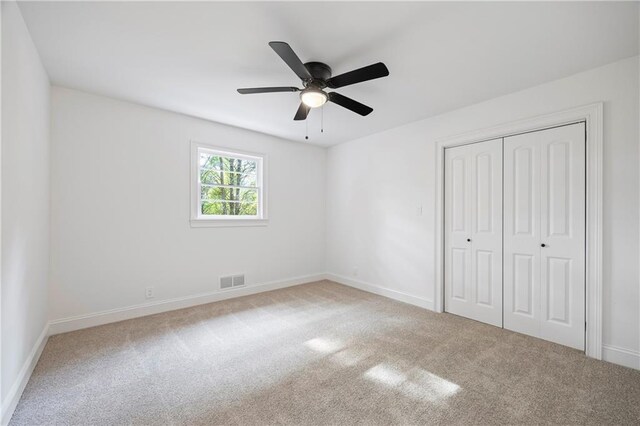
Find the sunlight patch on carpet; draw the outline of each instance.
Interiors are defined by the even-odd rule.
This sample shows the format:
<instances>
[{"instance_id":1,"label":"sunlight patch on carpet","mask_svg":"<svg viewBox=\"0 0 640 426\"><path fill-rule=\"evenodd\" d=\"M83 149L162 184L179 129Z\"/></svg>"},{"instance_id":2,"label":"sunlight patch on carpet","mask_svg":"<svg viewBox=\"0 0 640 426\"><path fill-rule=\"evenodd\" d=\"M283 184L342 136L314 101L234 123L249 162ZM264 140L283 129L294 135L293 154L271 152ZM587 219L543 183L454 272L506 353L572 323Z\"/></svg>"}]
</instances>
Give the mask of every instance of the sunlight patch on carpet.
<instances>
[{"instance_id":1,"label":"sunlight patch on carpet","mask_svg":"<svg viewBox=\"0 0 640 426\"><path fill-rule=\"evenodd\" d=\"M440 403L445 401L450 397L454 395L461 389L459 385L442 378L423 369L412 369L410 376L406 374L399 369L386 363L381 363L371 368L364 373L364 377L370 380L398 390L404 395L415 400L426 401L433 403Z\"/></svg>"},{"instance_id":2,"label":"sunlight patch on carpet","mask_svg":"<svg viewBox=\"0 0 640 426\"><path fill-rule=\"evenodd\" d=\"M366 358L366 355L349 349L346 349L336 353L332 356L332 360L333 360L339 364L344 367L351 367L356 365L360 362Z\"/></svg>"},{"instance_id":3,"label":"sunlight patch on carpet","mask_svg":"<svg viewBox=\"0 0 640 426\"><path fill-rule=\"evenodd\" d=\"M318 337L304 342L304 345L313 350L317 352L324 353L328 354L336 352L344 348L344 345L340 341L332 339Z\"/></svg>"}]
</instances>

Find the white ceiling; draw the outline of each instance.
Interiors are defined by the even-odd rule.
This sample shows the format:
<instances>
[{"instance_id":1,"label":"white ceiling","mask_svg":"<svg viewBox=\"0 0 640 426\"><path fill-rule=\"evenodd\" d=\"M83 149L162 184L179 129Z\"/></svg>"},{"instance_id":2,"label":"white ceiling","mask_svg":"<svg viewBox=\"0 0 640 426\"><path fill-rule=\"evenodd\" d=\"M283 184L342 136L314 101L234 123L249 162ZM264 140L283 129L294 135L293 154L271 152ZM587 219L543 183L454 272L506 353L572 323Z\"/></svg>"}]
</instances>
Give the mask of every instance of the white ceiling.
<instances>
[{"instance_id":1,"label":"white ceiling","mask_svg":"<svg viewBox=\"0 0 640 426\"><path fill-rule=\"evenodd\" d=\"M373 114L363 118L332 103L324 108L324 134L319 133L320 110L311 111L309 122L310 143L332 145L546 82L638 54L638 4L626 2L518 3L309 3L294 3L44 2L27 2L19 5L53 84L85 90L304 142L305 123L292 121L300 100L297 93L239 95L235 89L241 87L301 85L296 76L266 43L273 40L287 41L304 62L313 60L327 62L333 69L335 75L382 60L388 67L391 76L335 90L374 108Z\"/></svg>"}]
</instances>

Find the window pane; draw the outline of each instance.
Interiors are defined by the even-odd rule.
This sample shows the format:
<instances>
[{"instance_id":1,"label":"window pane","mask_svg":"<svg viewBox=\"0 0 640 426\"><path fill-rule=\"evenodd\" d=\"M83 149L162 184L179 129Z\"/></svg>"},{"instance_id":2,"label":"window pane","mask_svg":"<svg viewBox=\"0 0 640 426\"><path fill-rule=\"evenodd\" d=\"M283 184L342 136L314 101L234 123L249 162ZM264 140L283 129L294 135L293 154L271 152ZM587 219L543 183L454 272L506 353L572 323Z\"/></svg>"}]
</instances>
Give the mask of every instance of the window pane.
<instances>
[{"instance_id":1,"label":"window pane","mask_svg":"<svg viewBox=\"0 0 640 426\"><path fill-rule=\"evenodd\" d=\"M200 171L200 177L201 183L206 184L229 185L249 187L253 187L257 186L257 176L255 172L251 174L246 174L238 172L231 172L203 169L202 169Z\"/></svg>"},{"instance_id":2,"label":"window pane","mask_svg":"<svg viewBox=\"0 0 640 426\"><path fill-rule=\"evenodd\" d=\"M227 188L215 186L201 186L201 201L224 201L250 203L257 203L258 199L258 193L257 189Z\"/></svg>"},{"instance_id":3,"label":"window pane","mask_svg":"<svg viewBox=\"0 0 640 426\"><path fill-rule=\"evenodd\" d=\"M226 157L214 154L200 153L200 168L204 169L220 171L237 172L248 174L255 173L257 170L257 162L254 160Z\"/></svg>"},{"instance_id":4,"label":"window pane","mask_svg":"<svg viewBox=\"0 0 640 426\"><path fill-rule=\"evenodd\" d=\"M258 216L261 210L259 194L262 178L258 175L261 159L243 158L240 153L237 158L232 154L228 155L199 147L198 154L198 173L200 190L199 197L199 214L209 216Z\"/></svg>"},{"instance_id":5,"label":"window pane","mask_svg":"<svg viewBox=\"0 0 640 426\"><path fill-rule=\"evenodd\" d=\"M202 201L201 212L204 215L228 215L237 216L241 215L252 216L256 216L258 210L257 203L230 202L220 201Z\"/></svg>"}]
</instances>

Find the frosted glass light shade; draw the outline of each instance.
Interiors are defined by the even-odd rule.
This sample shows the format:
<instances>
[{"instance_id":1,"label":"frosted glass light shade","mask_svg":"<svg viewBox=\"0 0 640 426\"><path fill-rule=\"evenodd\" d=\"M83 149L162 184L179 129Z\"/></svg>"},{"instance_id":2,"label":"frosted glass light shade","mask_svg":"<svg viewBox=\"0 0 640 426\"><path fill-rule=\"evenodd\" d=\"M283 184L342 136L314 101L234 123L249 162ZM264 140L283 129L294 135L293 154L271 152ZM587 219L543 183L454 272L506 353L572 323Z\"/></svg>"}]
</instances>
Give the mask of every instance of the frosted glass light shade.
<instances>
[{"instance_id":1,"label":"frosted glass light shade","mask_svg":"<svg viewBox=\"0 0 640 426\"><path fill-rule=\"evenodd\" d=\"M301 99L303 103L307 106L311 108L315 108L324 105L327 101L327 95L322 91L318 89L305 89L301 94Z\"/></svg>"}]
</instances>

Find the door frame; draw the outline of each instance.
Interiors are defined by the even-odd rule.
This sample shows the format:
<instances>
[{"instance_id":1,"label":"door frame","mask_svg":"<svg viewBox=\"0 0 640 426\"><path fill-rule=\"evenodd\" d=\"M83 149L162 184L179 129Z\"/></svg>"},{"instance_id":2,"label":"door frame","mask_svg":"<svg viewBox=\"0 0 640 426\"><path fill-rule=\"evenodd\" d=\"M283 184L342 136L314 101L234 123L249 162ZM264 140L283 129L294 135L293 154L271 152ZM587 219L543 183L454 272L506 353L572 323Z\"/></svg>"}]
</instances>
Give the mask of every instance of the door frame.
<instances>
[{"instance_id":1,"label":"door frame","mask_svg":"<svg viewBox=\"0 0 640 426\"><path fill-rule=\"evenodd\" d=\"M603 123L603 103L599 102L575 108L477 130L438 140L435 145L436 153L436 187L435 260L434 311L443 313L444 307L444 152L446 148L484 141L581 122L585 122L586 136L586 269L585 295L586 299L585 322L585 352L587 356L597 359L602 359L602 235Z\"/></svg>"}]
</instances>

